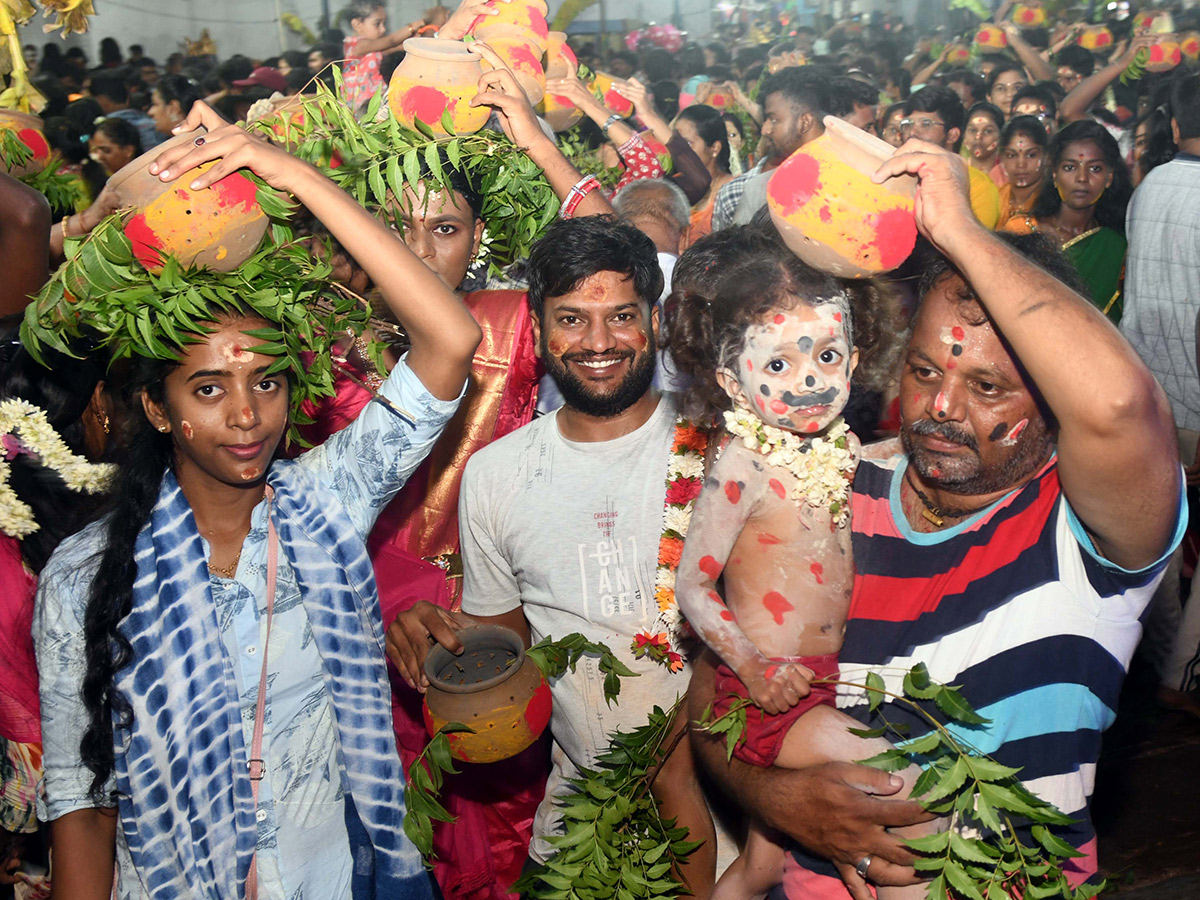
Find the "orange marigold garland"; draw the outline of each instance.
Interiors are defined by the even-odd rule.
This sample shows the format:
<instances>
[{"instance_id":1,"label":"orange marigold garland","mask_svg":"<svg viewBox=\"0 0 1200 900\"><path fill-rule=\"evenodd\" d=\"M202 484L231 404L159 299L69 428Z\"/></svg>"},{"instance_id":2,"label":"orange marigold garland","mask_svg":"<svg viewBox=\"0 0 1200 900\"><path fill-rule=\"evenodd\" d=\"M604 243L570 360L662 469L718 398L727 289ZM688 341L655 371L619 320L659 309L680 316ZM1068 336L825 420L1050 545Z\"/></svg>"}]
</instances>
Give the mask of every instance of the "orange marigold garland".
<instances>
[{"instance_id":1,"label":"orange marigold garland","mask_svg":"<svg viewBox=\"0 0 1200 900\"><path fill-rule=\"evenodd\" d=\"M682 417L676 422L667 472L662 534L658 555L655 584L655 599L660 613L653 627L636 635L631 648L636 657L648 657L667 666L673 673L682 670L685 660L678 649L688 630L675 597L675 577L695 502L701 490L704 472L704 453L708 445L707 433Z\"/></svg>"}]
</instances>

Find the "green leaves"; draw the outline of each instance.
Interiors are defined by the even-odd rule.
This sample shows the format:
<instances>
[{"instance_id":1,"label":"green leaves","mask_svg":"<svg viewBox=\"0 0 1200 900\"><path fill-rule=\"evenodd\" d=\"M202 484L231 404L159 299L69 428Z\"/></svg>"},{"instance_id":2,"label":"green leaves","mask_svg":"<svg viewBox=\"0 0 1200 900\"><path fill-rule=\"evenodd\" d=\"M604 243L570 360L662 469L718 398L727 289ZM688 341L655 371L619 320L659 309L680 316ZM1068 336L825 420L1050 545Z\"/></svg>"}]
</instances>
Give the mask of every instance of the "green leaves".
<instances>
[{"instance_id":1,"label":"green leaves","mask_svg":"<svg viewBox=\"0 0 1200 900\"><path fill-rule=\"evenodd\" d=\"M712 718L715 701L706 708L698 723L693 727L697 730L715 734L724 734L726 738L727 761L731 759L734 752L743 739L747 721L747 708L754 703L745 697L734 700L728 711L716 719Z\"/></svg>"},{"instance_id":2,"label":"green leaves","mask_svg":"<svg viewBox=\"0 0 1200 900\"><path fill-rule=\"evenodd\" d=\"M611 706L619 694L621 677L638 677L638 673L633 672L618 659L605 644L589 642L582 634L572 633L560 639L547 638L526 650L526 654L548 679L559 677L569 669L573 672L584 654L599 657L598 667L604 677L604 691L606 702Z\"/></svg>"},{"instance_id":3,"label":"green leaves","mask_svg":"<svg viewBox=\"0 0 1200 900\"><path fill-rule=\"evenodd\" d=\"M431 739L409 768L405 789L406 810L403 825L404 832L421 853L427 867L431 868L433 853L433 820L451 823L455 820L436 797L443 787L445 774L457 774L458 770L454 768L447 734L471 732L470 728L459 723L449 723L441 728Z\"/></svg>"},{"instance_id":4,"label":"green leaves","mask_svg":"<svg viewBox=\"0 0 1200 900\"><path fill-rule=\"evenodd\" d=\"M936 833L904 841L919 856L914 867L932 877L927 896L933 900L999 900L1054 897L1069 900L1086 900L1097 892L1094 887L1071 888L1062 868L1065 859L1082 855L1047 826L1070 824L1072 820L1032 793L1018 780L1019 771L964 746L934 714L933 709L960 725L972 728L989 722L972 708L957 688L932 681L925 666L919 664L903 675L901 696L889 692L880 676L869 672L863 685L871 701L869 709L884 721L883 728L850 730L857 735L874 738L887 731L903 734L899 725L888 720L885 696L927 722L930 730L860 762L889 771L898 771L913 764L923 767L909 793L927 809L945 817ZM1030 827L1033 844L1025 844L1012 819Z\"/></svg>"}]
</instances>

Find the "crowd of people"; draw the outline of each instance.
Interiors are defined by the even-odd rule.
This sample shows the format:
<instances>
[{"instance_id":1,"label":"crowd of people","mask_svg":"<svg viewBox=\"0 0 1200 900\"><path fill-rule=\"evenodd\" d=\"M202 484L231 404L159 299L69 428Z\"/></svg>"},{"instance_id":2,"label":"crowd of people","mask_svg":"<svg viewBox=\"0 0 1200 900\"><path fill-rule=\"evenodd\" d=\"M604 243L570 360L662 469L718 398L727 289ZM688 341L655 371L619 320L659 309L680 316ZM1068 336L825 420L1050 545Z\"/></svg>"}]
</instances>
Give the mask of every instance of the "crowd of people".
<instances>
[{"instance_id":1,"label":"crowd of people","mask_svg":"<svg viewBox=\"0 0 1200 900\"><path fill-rule=\"evenodd\" d=\"M553 859L562 803L613 738L685 696L672 749L652 783L656 803L701 845L674 872L694 898L918 898L928 890L903 839L948 828L909 796L917 766L891 774L856 764L890 745L849 731L878 724L861 676L876 672L894 694L915 664L960 693L987 721L963 735L1071 819L1051 830L1079 853L1063 864L1072 886L1098 883L1101 869L1090 807L1099 748L1136 650L1156 672L1161 705L1200 718L1200 600L1188 595L1183 544L1200 469L1200 76L1188 59L1166 72L1142 71L1162 28L1111 18L1112 47L1084 49L1079 21L1018 27L1007 0L994 14L1006 48L952 55L979 25L964 8L931 35L888 15L806 25L733 16L707 41L667 50L643 35L621 47L569 37L582 68L544 86L581 117L557 135L492 49L473 104L490 108L488 125L535 164L561 207L524 259L489 258L514 243L488 209L480 170L434 144L383 207L361 203L340 187L353 158L308 163L288 144L247 128L322 92L362 118L417 35L459 41L496 2L465 0L389 31L384 5L356 0L315 45L264 59L173 53L163 64L105 37L95 68L80 49L25 52L55 168L78 186L68 203L0 172L0 369L0 889L24 898L508 898L513 881ZM83 247L121 211L107 178L174 135L206 132L156 154L149 174L199 194L239 168L295 200L286 251L309 260L311 296L370 298L370 325L328 334L329 308L276 289L260 263L241 275L247 295L194 291L183 312L157 297L171 279L143 275L144 318L78 282ZM441 798L456 821L436 828L430 870L405 831L405 772L428 741L420 707L431 646L461 653L460 630L479 623L506 626L529 643L576 632L604 645L636 675L606 704L606 673L592 656L553 680L549 735L515 757L449 777ZM894 271L858 280L819 270L794 255L771 217L768 186L783 162L825 136L832 116L895 147L873 180L915 179L916 251ZM747 700L745 737L733 754L696 721ZM888 717L919 735L929 724L887 699ZM611 76L628 115L587 81L597 71ZM1200 25L1174 9L1173 34Z\"/></svg>"}]
</instances>

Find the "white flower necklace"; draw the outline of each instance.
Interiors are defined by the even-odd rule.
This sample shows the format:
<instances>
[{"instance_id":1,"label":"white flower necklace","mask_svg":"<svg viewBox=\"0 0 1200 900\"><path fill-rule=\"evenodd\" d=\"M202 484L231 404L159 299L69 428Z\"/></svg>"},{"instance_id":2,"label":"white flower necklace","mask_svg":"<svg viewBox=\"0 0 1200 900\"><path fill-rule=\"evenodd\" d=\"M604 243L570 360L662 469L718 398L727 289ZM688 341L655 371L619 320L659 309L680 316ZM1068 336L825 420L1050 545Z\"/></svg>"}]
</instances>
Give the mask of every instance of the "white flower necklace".
<instances>
[{"instance_id":1,"label":"white flower necklace","mask_svg":"<svg viewBox=\"0 0 1200 900\"><path fill-rule=\"evenodd\" d=\"M43 410L24 400L15 398L0 402L0 439L3 449L0 453L0 532L20 540L40 529L31 507L20 500L9 484L11 469L8 461L19 455L28 455L35 458L42 466L58 473L69 489L78 492L96 493L106 488L116 468L110 464L95 464L72 452L52 426Z\"/></svg>"},{"instance_id":2,"label":"white flower necklace","mask_svg":"<svg viewBox=\"0 0 1200 900\"><path fill-rule=\"evenodd\" d=\"M724 412L725 427L730 434L741 437L744 447L764 455L768 463L791 473L797 480L791 492L792 499L819 509L827 509L838 527L849 522L849 498L853 474L857 464L856 455L849 449L848 426L842 418L838 417L823 436L808 438L768 425L748 410L740 408Z\"/></svg>"}]
</instances>

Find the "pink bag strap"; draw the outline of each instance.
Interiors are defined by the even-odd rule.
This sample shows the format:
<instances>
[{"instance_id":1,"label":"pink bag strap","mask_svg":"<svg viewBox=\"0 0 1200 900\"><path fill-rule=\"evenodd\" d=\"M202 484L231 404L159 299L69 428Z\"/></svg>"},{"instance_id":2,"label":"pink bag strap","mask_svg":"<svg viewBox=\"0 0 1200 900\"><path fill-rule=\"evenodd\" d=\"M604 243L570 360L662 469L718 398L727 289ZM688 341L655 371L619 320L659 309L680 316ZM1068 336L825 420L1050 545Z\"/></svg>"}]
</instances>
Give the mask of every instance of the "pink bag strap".
<instances>
[{"instance_id":1,"label":"pink bag strap","mask_svg":"<svg viewBox=\"0 0 1200 900\"><path fill-rule=\"evenodd\" d=\"M262 756L262 748L268 676L268 652L273 616L273 609L276 591L279 543L274 523L271 517L270 503L274 493L269 486L267 490L268 507L267 625L262 650L262 662L250 756L248 763L255 810L257 814L259 784L265 773L265 762ZM256 852L252 858L245 885L245 900L257 900L257 873Z\"/></svg>"}]
</instances>

